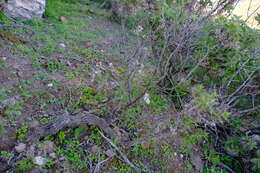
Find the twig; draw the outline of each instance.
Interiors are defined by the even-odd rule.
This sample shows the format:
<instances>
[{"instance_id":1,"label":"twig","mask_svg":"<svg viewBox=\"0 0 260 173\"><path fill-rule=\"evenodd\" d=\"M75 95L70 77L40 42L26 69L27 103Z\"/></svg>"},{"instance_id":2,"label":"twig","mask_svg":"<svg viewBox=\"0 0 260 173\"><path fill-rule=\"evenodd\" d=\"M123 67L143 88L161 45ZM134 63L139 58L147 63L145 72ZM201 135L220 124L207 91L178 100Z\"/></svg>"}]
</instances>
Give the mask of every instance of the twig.
<instances>
[{"instance_id":1,"label":"twig","mask_svg":"<svg viewBox=\"0 0 260 173\"><path fill-rule=\"evenodd\" d=\"M236 112L231 115L231 117L234 117L240 114L249 112L254 111L259 109L260 111L260 105L247 109L239 111Z\"/></svg>"},{"instance_id":2,"label":"twig","mask_svg":"<svg viewBox=\"0 0 260 173\"><path fill-rule=\"evenodd\" d=\"M95 168L93 172L94 173L98 173L100 169L100 167L103 163L108 161L108 160L112 158L113 157L108 157L108 158L98 163Z\"/></svg>"},{"instance_id":3,"label":"twig","mask_svg":"<svg viewBox=\"0 0 260 173\"><path fill-rule=\"evenodd\" d=\"M248 16L247 17L245 21L246 23L252 16L253 15L260 9L260 5Z\"/></svg>"},{"instance_id":4,"label":"twig","mask_svg":"<svg viewBox=\"0 0 260 173\"><path fill-rule=\"evenodd\" d=\"M113 147L115 148L115 149L120 155L127 164L138 172L142 171L141 170L141 169L137 167L131 162L130 161L127 157L128 156L125 156L115 144L108 138L100 131L99 130L100 135Z\"/></svg>"}]
</instances>

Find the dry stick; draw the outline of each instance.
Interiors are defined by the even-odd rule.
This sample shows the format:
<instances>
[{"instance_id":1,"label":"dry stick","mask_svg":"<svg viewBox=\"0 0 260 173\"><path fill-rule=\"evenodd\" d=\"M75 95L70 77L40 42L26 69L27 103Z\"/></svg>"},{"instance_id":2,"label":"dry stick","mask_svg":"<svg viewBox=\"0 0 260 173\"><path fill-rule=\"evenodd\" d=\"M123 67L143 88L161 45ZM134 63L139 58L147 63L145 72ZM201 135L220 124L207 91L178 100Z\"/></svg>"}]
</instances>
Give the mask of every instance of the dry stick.
<instances>
[{"instance_id":1,"label":"dry stick","mask_svg":"<svg viewBox=\"0 0 260 173\"><path fill-rule=\"evenodd\" d=\"M252 0L250 0L250 2L248 6L247 13L247 18L249 16L249 12L251 8L252 2Z\"/></svg>"},{"instance_id":2,"label":"dry stick","mask_svg":"<svg viewBox=\"0 0 260 173\"><path fill-rule=\"evenodd\" d=\"M93 172L93 173L97 173L100 169L100 167L103 163L108 161L108 160L112 158L113 157L108 157L108 158L98 163L95 168Z\"/></svg>"},{"instance_id":3,"label":"dry stick","mask_svg":"<svg viewBox=\"0 0 260 173\"><path fill-rule=\"evenodd\" d=\"M244 84L242 84L230 95L229 96L227 100L228 100L228 103L226 104L230 105L232 102L232 97L236 95L238 92L242 91L242 90L246 85L252 78L252 77L255 73L256 72L260 69L260 68L258 68L252 72L251 71L251 75L250 73L248 77L243 83Z\"/></svg>"},{"instance_id":4,"label":"dry stick","mask_svg":"<svg viewBox=\"0 0 260 173\"><path fill-rule=\"evenodd\" d=\"M235 117L243 113L251 112L256 110L260 110L260 105L256 106L255 106L251 108L239 111L236 112L231 115L231 117Z\"/></svg>"},{"instance_id":5,"label":"dry stick","mask_svg":"<svg viewBox=\"0 0 260 173\"><path fill-rule=\"evenodd\" d=\"M246 18L245 22L247 22L251 17L253 15L260 9L260 5Z\"/></svg>"},{"instance_id":6,"label":"dry stick","mask_svg":"<svg viewBox=\"0 0 260 173\"><path fill-rule=\"evenodd\" d=\"M115 149L120 155L127 164L129 164L129 166L136 170L138 172L142 171L141 170L141 169L137 167L132 163L130 162L128 158L124 155L116 145L108 138L100 131L99 130L100 135L113 147L115 148Z\"/></svg>"},{"instance_id":7,"label":"dry stick","mask_svg":"<svg viewBox=\"0 0 260 173\"><path fill-rule=\"evenodd\" d=\"M82 124L96 125L110 136L113 137L117 137L116 132L111 128L110 128L108 123L103 119L95 115L91 114L88 112L82 112L73 116L66 113L57 117L55 121L43 126L38 128L34 131L32 132L33 134L27 138L28 143L29 142L33 142L41 138L46 136L55 134L60 130L67 127L76 127Z\"/></svg>"}]
</instances>

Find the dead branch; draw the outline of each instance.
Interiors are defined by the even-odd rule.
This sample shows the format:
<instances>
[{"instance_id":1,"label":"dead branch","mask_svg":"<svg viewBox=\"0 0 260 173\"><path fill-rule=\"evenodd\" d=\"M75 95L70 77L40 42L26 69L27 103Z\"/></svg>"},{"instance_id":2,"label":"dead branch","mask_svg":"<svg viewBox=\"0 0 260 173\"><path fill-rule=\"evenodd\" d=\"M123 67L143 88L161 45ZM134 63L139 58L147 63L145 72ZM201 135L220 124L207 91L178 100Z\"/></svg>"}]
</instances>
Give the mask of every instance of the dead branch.
<instances>
[{"instance_id":1,"label":"dead branch","mask_svg":"<svg viewBox=\"0 0 260 173\"><path fill-rule=\"evenodd\" d=\"M127 156L123 154L117 146L108 138L100 131L99 130L100 135L113 147L115 148L115 149L120 155L127 164L138 172L140 172L140 168L138 168L131 162L130 161L127 157Z\"/></svg>"},{"instance_id":2,"label":"dead branch","mask_svg":"<svg viewBox=\"0 0 260 173\"><path fill-rule=\"evenodd\" d=\"M96 167L95 168L93 173L98 173L100 169L100 166L104 163L108 161L108 160L112 158L113 157L108 157L107 159L100 161L102 162L97 163Z\"/></svg>"},{"instance_id":3,"label":"dead branch","mask_svg":"<svg viewBox=\"0 0 260 173\"><path fill-rule=\"evenodd\" d=\"M31 134L27 139L28 142L33 142L38 140L41 138L46 136L55 134L62 129L63 129L67 127L76 127L82 124L96 125L97 126L110 136L113 137L117 137L116 132L111 128L110 128L108 123L103 119L97 116L84 111L75 115L70 115L66 112L63 114L59 116L52 122L39 128L32 132L32 136Z\"/></svg>"},{"instance_id":4,"label":"dead branch","mask_svg":"<svg viewBox=\"0 0 260 173\"><path fill-rule=\"evenodd\" d=\"M239 111L236 112L231 115L231 117L233 117L246 113L258 110L260 110L260 105L256 106L254 106L254 107Z\"/></svg>"}]
</instances>

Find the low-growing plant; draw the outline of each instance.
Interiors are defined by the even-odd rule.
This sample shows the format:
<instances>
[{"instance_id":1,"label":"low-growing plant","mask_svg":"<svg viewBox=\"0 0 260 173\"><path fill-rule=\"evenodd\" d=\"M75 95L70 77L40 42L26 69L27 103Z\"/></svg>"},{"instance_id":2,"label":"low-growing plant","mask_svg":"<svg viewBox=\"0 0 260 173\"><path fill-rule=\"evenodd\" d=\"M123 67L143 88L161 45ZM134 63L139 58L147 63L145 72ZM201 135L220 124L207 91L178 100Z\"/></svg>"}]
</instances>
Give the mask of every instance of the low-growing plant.
<instances>
[{"instance_id":1,"label":"low-growing plant","mask_svg":"<svg viewBox=\"0 0 260 173\"><path fill-rule=\"evenodd\" d=\"M26 125L23 125L17 129L16 129L15 133L16 131L16 138L19 140L23 140L26 136L29 129L30 128Z\"/></svg>"}]
</instances>

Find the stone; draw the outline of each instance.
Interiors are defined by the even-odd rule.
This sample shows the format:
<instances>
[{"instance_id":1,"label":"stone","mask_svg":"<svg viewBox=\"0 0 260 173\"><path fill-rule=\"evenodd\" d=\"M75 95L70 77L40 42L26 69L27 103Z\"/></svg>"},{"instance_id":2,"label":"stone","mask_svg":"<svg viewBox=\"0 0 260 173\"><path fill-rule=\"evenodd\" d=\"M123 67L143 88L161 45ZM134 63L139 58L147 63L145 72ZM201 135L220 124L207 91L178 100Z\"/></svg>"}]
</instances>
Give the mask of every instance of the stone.
<instances>
[{"instance_id":1,"label":"stone","mask_svg":"<svg viewBox=\"0 0 260 173\"><path fill-rule=\"evenodd\" d=\"M7 57L2 57L2 60L5 61L7 60Z\"/></svg>"},{"instance_id":2,"label":"stone","mask_svg":"<svg viewBox=\"0 0 260 173\"><path fill-rule=\"evenodd\" d=\"M37 165L42 166L46 163L45 162L46 159L41 156L36 156L34 159L34 163Z\"/></svg>"},{"instance_id":3,"label":"stone","mask_svg":"<svg viewBox=\"0 0 260 173\"><path fill-rule=\"evenodd\" d=\"M57 157L55 153L50 153L49 156L54 159L58 158Z\"/></svg>"},{"instance_id":4,"label":"stone","mask_svg":"<svg viewBox=\"0 0 260 173\"><path fill-rule=\"evenodd\" d=\"M53 87L53 85L54 84L50 83L46 85L49 87Z\"/></svg>"},{"instance_id":5,"label":"stone","mask_svg":"<svg viewBox=\"0 0 260 173\"><path fill-rule=\"evenodd\" d=\"M16 146L15 147L15 151L18 153L20 153L24 151L26 147L26 144L22 143L20 143Z\"/></svg>"},{"instance_id":6,"label":"stone","mask_svg":"<svg viewBox=\"0 0 260 173\"><path fill-rule=\"evenodd\" d=\"M66 45L63 43L62 43L58 45L58 48L62 48L60 49L65 48L66 48Z\"/></svg>"},{"instance_id":7,"label":"stone","mask_svg":"<svg viewBox=\"0 0 260 173\"><path fill-rule=\"evenodd\" d=\"M59 22L60 21L64 23L68 22L67 18L63 16L60 16L59 18Z\"/></svg>"},{"instance_id":8,"label":"stone","mask_svg":"<svg viewBox=\"0 0 260 173\"><path fill-rule=\"evenodd\" d=\"M45 0L8 0L6 4L5 5L4 10L3 10L6 16L13 18L19 18L24 20L33 18L34 17L42 17L43 14L45 9Z\"/></svg>"}]
</instances>

